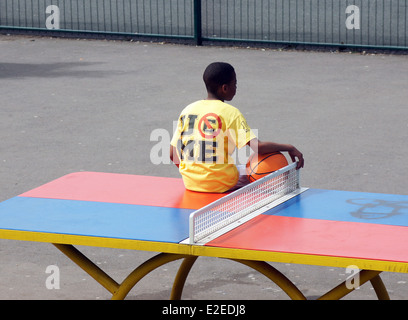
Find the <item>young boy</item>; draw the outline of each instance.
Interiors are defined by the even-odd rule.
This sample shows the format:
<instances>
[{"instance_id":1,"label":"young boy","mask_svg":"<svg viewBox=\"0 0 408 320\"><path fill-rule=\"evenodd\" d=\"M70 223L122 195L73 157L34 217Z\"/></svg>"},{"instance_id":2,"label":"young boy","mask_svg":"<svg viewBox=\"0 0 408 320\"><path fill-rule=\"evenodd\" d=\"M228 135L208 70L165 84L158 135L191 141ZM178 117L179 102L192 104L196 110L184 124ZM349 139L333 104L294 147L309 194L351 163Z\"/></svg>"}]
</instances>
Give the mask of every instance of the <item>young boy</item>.
<instances>
[{"instance_id":1,"label":"young boy","mask_svg":"<svg viewBox=\"0 0 408 320\"><path fill-rule=\"evenodd\" d=\"M250 183L245 175L240 175L238 170L231 157L234 150L249 145L253 151L259 154L269 153L278 151L283 152L288 152L293 162L298 160L297 169L303 167L304 161L302 153L292 145L259 141L248 125L242 113L236 108L224 102L232 100L236 93L236 86L237 82L234 68L229 63L215 62L208 66L203 75L203 79L206 86L208 95L206 99L195 102L189 105L182 111L178 120L177 128L172 139L170 149L170 159L179 167L186 189L203 192L225 192L241 186L242 182Z\"/></svg>"}]
</instances>

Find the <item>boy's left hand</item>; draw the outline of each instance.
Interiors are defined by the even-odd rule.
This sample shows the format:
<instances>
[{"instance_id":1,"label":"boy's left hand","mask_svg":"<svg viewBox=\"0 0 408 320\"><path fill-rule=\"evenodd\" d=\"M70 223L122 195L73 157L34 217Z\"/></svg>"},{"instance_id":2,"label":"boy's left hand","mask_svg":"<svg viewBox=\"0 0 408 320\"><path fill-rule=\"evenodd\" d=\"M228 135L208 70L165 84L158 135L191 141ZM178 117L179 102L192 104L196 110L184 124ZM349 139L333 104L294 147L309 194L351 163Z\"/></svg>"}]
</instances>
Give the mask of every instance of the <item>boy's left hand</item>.
<instances>
[{"instance_id":1,"label":"boy's left hand","mask_svg":"<svg viewBox=\"0 0 408 320\"><path fill-rule=\"evenodd\" d=\"M303 168L304 164L304 160L303 155L298 149L294 148L294 149L288 152L293 162L298 161L297 166L296 168L298 169Z\"/></svg>"}]
</instances>

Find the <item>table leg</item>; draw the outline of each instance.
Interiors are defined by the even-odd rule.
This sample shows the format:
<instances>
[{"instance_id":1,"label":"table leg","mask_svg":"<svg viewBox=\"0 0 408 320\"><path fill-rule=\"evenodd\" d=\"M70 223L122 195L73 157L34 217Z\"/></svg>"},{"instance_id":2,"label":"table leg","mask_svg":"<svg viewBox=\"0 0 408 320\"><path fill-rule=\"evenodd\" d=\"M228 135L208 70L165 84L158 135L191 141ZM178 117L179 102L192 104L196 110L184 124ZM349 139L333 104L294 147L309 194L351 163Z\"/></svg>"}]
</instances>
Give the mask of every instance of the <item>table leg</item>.
<instances>
[{"instance_id":1,"label":"table leg","mask_svg":"<svg viewBox=\"0 0 408 320\"><path fill-rule=\"evenodd\" d=\"M69 258L85 271L112 294L119 289L119 284L115 281L108 275L84 255L74 247L72 245L62 244L52 244L56 247Z\"/></svg>"},{"instance_id":2,"label":"table leg","mask_svg":"<svg viewBox=\"0 0 408 320\"><path fill-rule=\"evenodd\" d=\"M145 276L152 271L163 265L176 260L184 258L182 263L175 278L170 299L181 299L182 293L186 279L193 265L198 257L178 254L161 253L153 257L142 264L129 274L120 285L73 246L65 244L53 244L57 248L85 271L110 292L113 300L124 299L132 288ZM263 274L281 288L291 299L302 300L306 299L299 289L287 278L280 272L266 262L235 259L229 259L245 265ZM381 271L363 270L358 273L360 285L370 281L379 299L384 300L389 300L390 298L384 284L379 275ZM347 280L319 298L319 300L336 300L340 299L355 289L347 287Z\"/></svg>"},{"instance_id":3,"label":"table leg","mask_svg":"<svg viewBox=\"0 0 408 320\"><path fill-rule=\"evenodd\" d=\"M172 300L180 300L186 279L192 267L196 260L197 260L198 256L192 256L184 259L184 260L180 266L177 274L174 281L172 290L170 298Z\"/></svg>"},{"instance_id":4,"label":"table leg","mask_svg":"<svg viewBox=\"0 0 408 320\"><path fill-rule=\"evenodd\" d=\"M184 255L161 253L153 257L142 264L129 274L121 284L119 284L108 275L72 245L64 244L53 244L57 248L80 267L112 294L112 300L117 300L124 299L131 289L145 276L149 273L162 265L183 258L188 257Z\"/></svg>"},{"instance_id":5,"label":"table leg","mask_svg":"<svg viewBox=\"0 0 408 320\"><path fill-rule=\"evenodd\" d=\"M298 288L284 275L279 271L266 262L260 261L255 261L235 259L230 259L248 266L264 275L276 284L293 300L306 300L306 298Z\"/></svg>"},{"instance_id":6,"label":"table leg","mask_svg":"<svg viewBox=\"0 0 408 320\"><path fill-rule=\"evenodd\" d=\"M260 261L255 261L236 259L229 259L243 264L263 274L280 287L292 300L306 300L306 297L302 293L289 279L276 269L267 263ZM186 258L181 265L175 279L171 295L171 299L181 299L182 292L187 277L197 258L192 256ZM361 270L359 276L360 285L370 281L379 299L384 300L389 300L390 298L383 282L379 275L381 271ZM347 288L346 281L319 298L319 300L336 300L340 299L355 289L351 288Z\"/></svg>"},{"instance_id":7,"label":"table leg","mask_svg":"<svg viewBox=\"0 0 408 320\"><path fill-rule=\"evenodd\" d=\"M254 261L235 259L229 259L231 260L245 265L263 274L264 275L280 287L291 299L296 300L305 300L306 298L296 286L286 277L280 272L269 264L265 262L259 261ZM171 295L171 299L181 299L182 292L187 277L193 265L198 257L191 256L184 259L183 263L181 264L175 279Z\"/></svg>"},{"instance_id":8,"label":"table leg","mask_svg":"<svg viewBox=\"0 0 408 320\"><path fill-rule=\"evenodd\" d=\"M379 275L382 271L362 270L354 277L359 277L359 286L369 281L371 282L373 286L378 298L384 300L388 300L390 299L387 291ZM325 294L318 299L321 300L336 300L340 299L348 294L354 290L354 287L347 287L347 281L345 281L339 285Z\"/></svg>"},{"instance_id":9,"label":"table leg","mask_svg":"<svg viewBox=\"0 0 408 320\"><path fill-rule=\"evenodd\" d=\"M378 276L373 277L370 281L374 289L379 300L390 300L390 298L387 290L379 274Z\"/></svg>"},{"instance_id":10,"label":"table leg","mask_svg":"<svg viewBox=\"0 0 408 320\"><path fill-rule=\"evenodd\" d=\"M139 281L145 276L152 271L161 266L165 264L182 258L186 258L188 256L178 254L160 253L145 262L138 267L131 273L127 277L120 285L117 291L112 295L112 300L119 300L124 299L129 292L137 283Z\"/></svg>"}]
</instances>

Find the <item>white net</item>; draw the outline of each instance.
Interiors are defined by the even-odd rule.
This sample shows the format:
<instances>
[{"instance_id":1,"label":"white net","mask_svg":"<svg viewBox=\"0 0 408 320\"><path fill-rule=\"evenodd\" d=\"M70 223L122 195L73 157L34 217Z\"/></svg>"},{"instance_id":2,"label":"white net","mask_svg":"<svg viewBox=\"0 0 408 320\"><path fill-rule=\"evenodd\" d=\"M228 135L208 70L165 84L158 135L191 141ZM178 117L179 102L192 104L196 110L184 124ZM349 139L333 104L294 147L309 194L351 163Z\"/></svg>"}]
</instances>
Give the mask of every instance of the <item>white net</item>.
<instances>
[{"instance_id":1,"label":"white net","mask_svg":"<svg viewBox=\"0 0 408 320\"><path fill-rule=\"evenodd\" d=\"M203 239L238 220L252 213L278 199L299 189L299 170L296 170L296 163L292 163L286 167L272 173L267 176L252 183L194 212L190 216L190 243L195 243Z\"/></svg>"}]
</instances>

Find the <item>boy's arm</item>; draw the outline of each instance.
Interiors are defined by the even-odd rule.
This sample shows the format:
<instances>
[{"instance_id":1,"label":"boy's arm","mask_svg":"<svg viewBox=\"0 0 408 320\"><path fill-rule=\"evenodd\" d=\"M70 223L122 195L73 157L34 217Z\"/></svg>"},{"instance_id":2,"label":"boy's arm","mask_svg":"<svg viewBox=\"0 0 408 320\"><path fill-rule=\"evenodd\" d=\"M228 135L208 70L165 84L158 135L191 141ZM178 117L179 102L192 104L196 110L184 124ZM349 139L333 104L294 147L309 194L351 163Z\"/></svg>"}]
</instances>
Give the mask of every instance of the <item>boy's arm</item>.
<instances>
[{"instance_id":1,"label":"boy's arm","mask_svg":"<svg viewBox=\"0 0 408 320\"><path fill-rule=\"evenodd\" d=\"M297 169L301 169L304 165L304 161L302 153L296 148L292 145L288 144L282 144L271 142L263 142L255 138L248 142L248 144L255 153L262 154L276 152L288 152L293 162L298 160Z\"/></svg>"},{"instance_id":2,"label":"boy's arm","mask_svg":"<svg viewBox=\"0 0 408 320\"><path fill-rule=\"evenodd\" d=\"M178 167L179 167L180 161L179 156L178 158L176 147L175 147L172 145L170 145L170 158L173 163Z\"/></svg>"}]
</instances>

